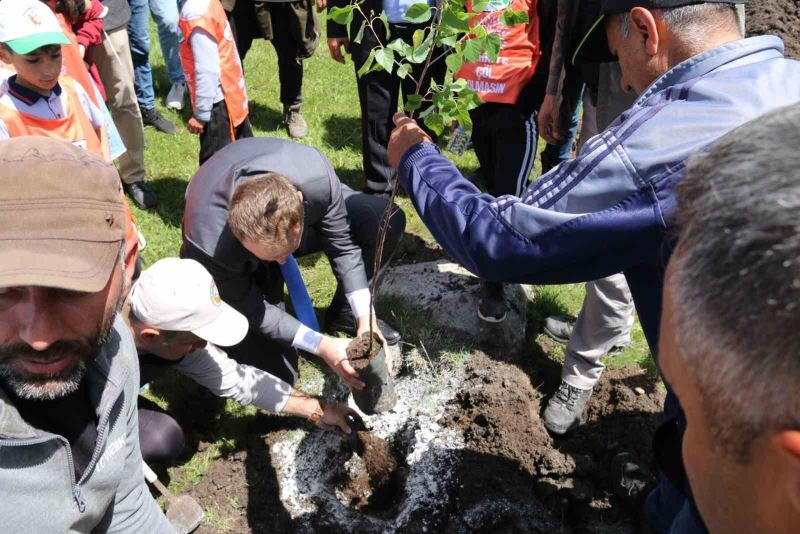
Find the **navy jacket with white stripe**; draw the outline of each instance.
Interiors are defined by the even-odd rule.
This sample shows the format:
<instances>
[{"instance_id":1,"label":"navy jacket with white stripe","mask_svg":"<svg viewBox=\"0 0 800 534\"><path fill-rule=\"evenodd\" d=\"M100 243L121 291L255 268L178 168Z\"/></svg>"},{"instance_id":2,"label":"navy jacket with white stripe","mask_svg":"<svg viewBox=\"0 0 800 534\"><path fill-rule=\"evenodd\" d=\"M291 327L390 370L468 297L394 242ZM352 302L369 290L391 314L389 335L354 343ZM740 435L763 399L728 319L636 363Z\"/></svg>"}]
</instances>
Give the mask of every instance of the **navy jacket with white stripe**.
<instances>
[{"instance_id":1,"label":"navy jacket with white stripe","mask_svg":"<svg viewBox=\"0 0 800 534\"><path fill-rule=\"evenodd\" d=\"M475 274L488 280L543 284L570 283L598 279L621 271L626 275L651 351L656 355L663 275L672 247L670 232L676 207L675 187L683 176L688 158L731 130L771 110L800 101L800 62L783 58L783 41L771 35L734 41L688 59L658 78L606 131L588 141L577 158L561 164L529 186L522 198L507 196L496 198L478 191L432 143L419 143L406 152L399 166L399 176L420 215L437 240L454 259Z\"/></svg>"}]
</instances>

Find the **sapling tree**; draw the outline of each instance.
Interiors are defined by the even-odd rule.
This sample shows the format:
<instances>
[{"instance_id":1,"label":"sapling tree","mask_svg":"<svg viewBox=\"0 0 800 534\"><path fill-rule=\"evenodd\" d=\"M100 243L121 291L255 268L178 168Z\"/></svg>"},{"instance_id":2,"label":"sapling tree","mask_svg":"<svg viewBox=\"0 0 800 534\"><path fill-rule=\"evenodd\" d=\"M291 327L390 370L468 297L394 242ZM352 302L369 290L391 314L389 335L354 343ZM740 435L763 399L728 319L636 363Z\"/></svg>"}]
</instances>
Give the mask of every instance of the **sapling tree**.
<instances>
[{"instance_id":1,"label":"sapling tree","mask_svg":"<svg viewBox=\"0 0 800 534\"><path fill-rule=\"evenodd\" d=\"M435 6L419 3L411 5L404 15L405 20L422 26L413 33L410 44L400 38L392 39L389 22L385 13L364 13L363 0L344 6L331 7L328 18L347 27L349 41L357 44L361 42L366 32L371 32L378 44L370 51L366 60L357 72L359 77L374 71L383 70L402 79L411 78L416 90L405 98L404 110L410 117L422 120L429 129L439 135L456 124L468 132L473 128L469 112L483 102L465 80L455 77L463 64L480 60L496 62L502 46L501 36L486 29L484 24L489 18L472 19L489 8L503 25L527 24L529 18L525 11L511 9L511 1L485 0L438 0ZM391 194L387 208L380 223L370 291L370 351L372 346L374 314L373 306L377 287L377 274L381 264L384 242L393 211L398 179L396 172L391 178ZM446 66L443 83L424 83L431 66L442 61ZM356 29L352 23L358 13L361 23ZM411 65L422 65L416 78ZM386 37L381 39L376 30L382 26Z\"/></svg>"}]
</instances>

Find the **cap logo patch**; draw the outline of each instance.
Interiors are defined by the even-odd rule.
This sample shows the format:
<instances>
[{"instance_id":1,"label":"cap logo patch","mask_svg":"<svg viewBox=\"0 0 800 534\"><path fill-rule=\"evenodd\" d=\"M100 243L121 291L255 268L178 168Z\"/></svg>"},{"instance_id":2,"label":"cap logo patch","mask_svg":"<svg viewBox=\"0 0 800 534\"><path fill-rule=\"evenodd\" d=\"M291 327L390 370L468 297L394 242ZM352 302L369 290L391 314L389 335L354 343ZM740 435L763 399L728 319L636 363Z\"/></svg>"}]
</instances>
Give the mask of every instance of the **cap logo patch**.
<instances>
[{"instance_id":1,"label":"cap logo patch","mask_svg":"<svg viewBox=\"0 0 800 534\"><path fill-rule=\"evenodd\" d=\"M28 8L23 14L23 16L27 17L31 23L35 26L39 26L42 24L42 20L36 9L32 8Z\"/></svg>"},{"instance_id":2,"label":"cap logo patch","mask_svg":"<svg viewBox=\"0 0 800 534\"><path fill-rule=\"evenodd\" d=\"M217 287L213 281L212 280L211 289L211 298L212 302L217 306L220 306L222 303Z\"/></svg>"}]
</instances>

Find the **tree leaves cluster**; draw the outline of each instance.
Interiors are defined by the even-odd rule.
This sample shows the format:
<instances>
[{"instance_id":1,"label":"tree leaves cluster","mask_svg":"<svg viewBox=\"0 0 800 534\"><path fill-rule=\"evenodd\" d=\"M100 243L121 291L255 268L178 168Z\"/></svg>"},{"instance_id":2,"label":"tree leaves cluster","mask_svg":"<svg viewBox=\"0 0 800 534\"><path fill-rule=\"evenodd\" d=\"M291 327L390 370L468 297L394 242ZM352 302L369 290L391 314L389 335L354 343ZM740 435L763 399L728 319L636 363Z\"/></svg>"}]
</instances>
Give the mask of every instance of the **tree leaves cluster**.
<instances>
[{"instance_id":1,"label":"tree leaves cluster","mask_svg":"<svg viewBox=\"0 0 800 534\"><path fill-rule=\"evenodd\" d=\"M392 38L385 11L378 15L363 12L362 0L345 6L332 7L328 13L328 18L347 27L350 40L354 43L361 43L366 32L372 32L378 45L372 49L356 75L361 76L380 70L392 73L402 79L411 78L416 85L415 93L407 96L405 111L413 116L420 109L425 108L418 116L433 131L439 135L455 123L469 131L472 126L469 111L482 103L478 95L469 88L465 80L453 78L464 63L477 61L484 54L489 61L497 61L501 46L501 38L483 27L482 23L472 24L472 19L489 7L491 0L474 0L468 4L468 0L438 0L436 6L430 6L426 3L415 3L408 8L404 16L406 21L424 26L414 32L410 44L399 38ZM442 84L433 83L422 94L423 82L430 65L443 60L446 66L445 80ZM524 24L528 22L527 12L507 8L501 9L500 20L505 25ZM415 79L413 65L422 65ZM357 13L361 22L356 26L353 22Z\"/></svg>"}]
</instances>

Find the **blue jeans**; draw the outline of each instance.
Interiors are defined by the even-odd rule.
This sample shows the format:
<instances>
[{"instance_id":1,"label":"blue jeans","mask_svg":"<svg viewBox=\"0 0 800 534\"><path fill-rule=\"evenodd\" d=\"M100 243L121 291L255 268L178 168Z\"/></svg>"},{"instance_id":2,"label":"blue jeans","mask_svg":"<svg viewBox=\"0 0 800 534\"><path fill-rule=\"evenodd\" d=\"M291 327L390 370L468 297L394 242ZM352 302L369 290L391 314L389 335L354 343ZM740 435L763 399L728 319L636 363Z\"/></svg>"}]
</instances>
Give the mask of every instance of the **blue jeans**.
<instances>
[{"instance_id":1,"label":"blue jeans","mask_svg":"<svg viewBox=\"0 0 800 534\"><path fill-rule=\"evenodd\" d=\"M561 143L554 145L547 143L541 155L542 175L545 174L554 167L567 160L570 159L582 109L581 105L577 105L570 120L570 124L565 138ZM582 99L579 96L578 101Z\"/></svg>"},{"instance_id":2,"label":"blue jeans","mask_svg":"<svg viewBox=\"0 0 800 534\"><path fill-rule=\"evenodd\" d=\"M167 70L167 75L171 83L184 83L185 79L178 52L181 33L178 27L178 5L176 0L128 0L131 12L131 16L128 25L129 42L134 69L134 83L136 95L140 108L145 109L151 109L155 107L155 98L151 66L149 61L150 45L148 18L148 11L151 13L156 24L160 42Z\"/></svg>"}]
</instances>

